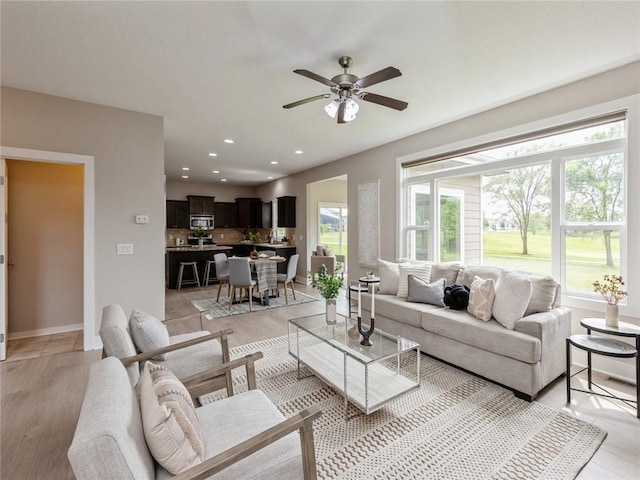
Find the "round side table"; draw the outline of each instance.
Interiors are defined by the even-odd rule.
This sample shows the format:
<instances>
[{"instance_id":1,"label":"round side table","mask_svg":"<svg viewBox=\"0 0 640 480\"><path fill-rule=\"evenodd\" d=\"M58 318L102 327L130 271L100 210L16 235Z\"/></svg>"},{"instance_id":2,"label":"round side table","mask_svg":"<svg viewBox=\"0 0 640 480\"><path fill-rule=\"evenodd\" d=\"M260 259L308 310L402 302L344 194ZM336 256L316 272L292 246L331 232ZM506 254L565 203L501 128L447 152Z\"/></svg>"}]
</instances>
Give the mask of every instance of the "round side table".
<instances>
[{"instance_id":1,"label":"round side table","mask_svg":"<svg viewBox=\"0 0 640 480\"><path fill-rule=\"evenodd\" d=\"M640 327L621 321L617 327L608 327L604 318L584 318L580 323L587 330L587 334L578 334L572 335L566 339L566 377L567 403L571 402L571 390L583 392L620 400L628 404L635 403L637 417L640 418L640 412L638 408L638 400L640 396ZM612 394L603 387L592 382L592 354L621 358L636 358L636 400L625 399ZM587 369L589 391L571 387L571 377L570 371L571 363L571 350L572 346L587 352L587 368L576 372L573 377ZM628 337L635 337L635 348L627 343L616 339L592 335L592 331L615 336ZM593 392L592 386L597 387L606 393Z\"/></svg>"}]
</instances>

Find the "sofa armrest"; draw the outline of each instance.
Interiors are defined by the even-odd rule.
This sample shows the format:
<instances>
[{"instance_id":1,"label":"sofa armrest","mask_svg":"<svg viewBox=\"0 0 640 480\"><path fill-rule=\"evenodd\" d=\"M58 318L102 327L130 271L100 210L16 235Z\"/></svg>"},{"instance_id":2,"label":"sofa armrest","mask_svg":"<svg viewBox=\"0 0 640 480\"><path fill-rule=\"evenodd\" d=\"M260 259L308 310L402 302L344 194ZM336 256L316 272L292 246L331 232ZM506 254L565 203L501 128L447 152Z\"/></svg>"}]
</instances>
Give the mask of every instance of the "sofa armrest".
<instances>
[{"instance_id":1,"label":"sofa armrest","mask_svg":"<svg viewBox=\"0 0 640 480\"><path fill-rule=\"evenodd\" d=\"M543 386L547 384L565 371L565 360L566 338L571 335L571 310L566 307L559 307L549 311L536 313L522 318L515 323L514 330L538 338L541 343L541 361L543 380Z\"/></svg>"},{"instance_id":2,"label":"sofa armrest","mask_svg":"<svg viewBox=\"0 0 640 480\"><path fill-rule=\"evenodd\" d=\"M175 480L184 480L205 479L217 473L263 448L298 430L300 434L304 476L305 480L317 480L314 442L312 424L314 420L320 417L321 411L319 407L314 405L262 432L235 446L205 461L174 477Z\"/></svg>"}]
</instances>

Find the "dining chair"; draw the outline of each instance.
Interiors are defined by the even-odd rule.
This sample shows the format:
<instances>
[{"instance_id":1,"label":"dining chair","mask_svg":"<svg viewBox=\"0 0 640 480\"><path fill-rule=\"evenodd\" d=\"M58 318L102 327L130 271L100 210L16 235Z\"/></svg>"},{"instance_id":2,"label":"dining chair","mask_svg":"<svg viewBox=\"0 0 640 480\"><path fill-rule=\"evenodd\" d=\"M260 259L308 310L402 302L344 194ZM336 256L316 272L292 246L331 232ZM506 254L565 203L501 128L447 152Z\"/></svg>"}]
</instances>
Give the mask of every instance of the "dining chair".
<instances>
[{"instance_id":1,"label":"dining chair","mask_svg":"<svg viewBox=\"0 0 640 480\"><path fill-rule=\"evenodd\" d=\"M229 266L226 253L218 253L214 255L214 259L216 271L216 276L219 281L219 286L216 301L219 301L222 286L225 282L228 286L228 290L227 295L230 296Z\"/></svg>"},{"instance_id":2,"label":"dining chair","mask_svg":"<svg viewBox=\"0 0 640 480\"><path fill-rule=\"evenodd\" d=\"M240 301L242 298L243 290L247 290L249 298L250 311L252 311L253 288L257 285L256 280L252 279L249 258L246 257L228 258L230 291L231 291L229 298L229 311L235 298L236 289L240 287Z\"/></svg>"},{"instance_id":3,"label":"dining chair","mask_svg":"<svg viewBox=\"0 0 640 480\"><path fill-rule=\"evenodd\" d=\"M288 265L286 274L278 274L277 277L278 284L283 284L284 293L286 305L288 306L287 285L290 285L292 292L294 300L296 299L295 294L294 281L296 274L297 270L297 266L299 258L299 254L295 254L290 257Z\"/></svg>"}]
</instances>

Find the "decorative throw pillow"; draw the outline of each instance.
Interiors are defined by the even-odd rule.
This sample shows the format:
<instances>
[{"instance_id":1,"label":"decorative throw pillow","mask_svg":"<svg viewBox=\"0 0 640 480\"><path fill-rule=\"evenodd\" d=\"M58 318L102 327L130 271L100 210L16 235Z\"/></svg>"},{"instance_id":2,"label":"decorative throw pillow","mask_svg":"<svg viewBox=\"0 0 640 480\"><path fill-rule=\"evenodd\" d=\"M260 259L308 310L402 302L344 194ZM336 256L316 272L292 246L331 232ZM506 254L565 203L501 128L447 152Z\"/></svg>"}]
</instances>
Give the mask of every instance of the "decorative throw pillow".
<instances>
[{"instance_id":1,"label":"decorative throw pillow","mask_svg":"<svg viewBox=\"0 0 640 480\"><path fill-rule=\"evenodd\" d=\"M556 297L557 289L559 284L550 276L542 276L526 272L517 272L518 274L530 280L532 285L532 295L524 315L525 316L540 312L548 311L552 309Z\"/></svg>"},{"instance_id":2,"label":"decorative throw pillow","mask_svg":"<svg viewBox=\"0 0 640 480\"><path fill-rule=\"evenodd\" d=\"M445 305L454 310L465 310L468 305L470 288L462 284L455 284L445 287L444 294L444 301Z\"/></svg>"},{"instance_id":3,"label":"decorative throw pillow","mask_svg":"<svg viewBox=\"0 0 640 480\"><path fill-rule=\"evenodd\" d=\"M130 316L130 327L132 336L135 344L139 351L146 352L169 346L170 343L168 330L162 322L154 317L144 312L134 309ZM153 356L152 358L156 360L166 360L167 354Z\"/></svg>"},{"instance_id":4,"label":"decorative throw pillow","mask_svg":"<svg viewBox=\"0 0 640 480\"><path fill-rule=\"evenodd\" d=\"M444 279L440 279L430 284L424 281L419 277L412 275L408 275L408 294L407 301L411 302L432 304L439 306L444 306L444 295L445 281Z\"/></svg>"},{"instance_id":5,"label":"decorative throw pillow","mask_svg":"<svg viewBox=\"0 0 640 480\"><path fill-rule=\"evenodd\" d=\"M532 291L532 285L530 280L522 276L510 271L503 271L500 276L496 285L496 293L493 306L493 317L502 325L508 329L514 329L515 322L523 317L530 300Z\"/></svg>"},{"instance_id":6,"label":"decorative throw pillow","mask_svg":"<svg viewBox=\"0 0 640 480\"><path fill-rule=\"evenodd\" d=\"M476 275L470 287L469 302L467 307L467 311L474 316L484 321L490 321L492 314L492 309L495 296L495 281L492 279L483 279L477 276Z\"/></svg>"},{"instance_id":7,"label":"decorative throw pillow","mask_svg":"<svg viewBox=\"0 0 640 480\"><path fill-rule=\"evenodd\" d=\"M172 372L163 366L156 365L151 362L146 362L141 378L140 399L140 404L143 426L146 442L152 455L159 464L168 471L175 475L201 463L204 459L204 447L201 437L200 425L192 399L187 390Z\"/></svg>"},{"instance_id":8,"label":"decorative throw pillow","mask_svg":"<svg viewBox=\"0 0 640 480\"><path fill-rule=\"evenodd\" d=\"M408 297L408 276L411 275L418 277L426 283L428 284L430 280L431 269L431 265L415 265L412 264L408 265L399 265L399 280L397 296L402 297Z\"/></svg>"},{"instance_id":9,"label":"decorative throw pillow","mask_svg":"<svg viewBox=\"0 0 640 480\"><path fill-rule=\"evenodd\" d=\"M433 263L431 273L431 279L435 280L441 278L445 279L447 285L452 285L458 282L457 281L458 273L462 265L457 262L448 262L444 263Z\"/></svg>"},{"instance_id":10,"label":"decorative throw pillow","mask_svg":"<svg viewBox=\"0 0 640 480\"><path fill-rule=\"evenodd\" d=\"M336 256L331 247L324 247L324 256L330 257L334 257Z\"/></svg>"},{"instance_id":11,"label":"decorative throw pillow","mask_svg":"<svg viewBox=\"0 0 640 480\"><path fill-rule=\"evenodd\" d=\"M378 260L378 273L380 280L378 291L379 293L384 294L397 295L399 282L399 268L400 264L379 259Z\"/></svg>"}]
</instances>

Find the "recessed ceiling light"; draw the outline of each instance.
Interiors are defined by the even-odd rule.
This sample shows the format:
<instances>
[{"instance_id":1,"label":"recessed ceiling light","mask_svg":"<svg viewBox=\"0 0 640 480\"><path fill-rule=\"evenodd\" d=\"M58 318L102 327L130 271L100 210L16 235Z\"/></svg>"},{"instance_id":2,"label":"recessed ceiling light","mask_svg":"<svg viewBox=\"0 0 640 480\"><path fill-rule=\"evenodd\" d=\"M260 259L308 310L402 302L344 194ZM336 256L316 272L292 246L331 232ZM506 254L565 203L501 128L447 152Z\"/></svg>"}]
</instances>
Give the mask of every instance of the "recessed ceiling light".
<instances>
[{"instance_id":1,"label":"recessed ceiling light","mask_svg":"<svg viewBox=\"0 0 640 480\"><path fill-rule=\"evenodd\" d=\"M183 180L184 179L188 179L190 177L186 175L182 175Z\"/></svg>"},{"instance_id":2,"label":"recessed ceiling light","mask_svg":"<svg viewBox=\"0 0 640 480\"><path fill-rule=\"evenodd\" d=\"M269 176L266 178L270 179L273 179L273 176Z\"/></svg>"},{"instance_id":3,"label":"recessed ceiling light","mask_svg":"<svg viewBox=\"0 0 640 480\"><path fill-rule=\"evenodd\" d=\"M234 140L230 139L224 139L224 142L228 144L233 144L234 142Z\"/></svg>"},{"instance_id":4,"label":"recessed ceiling light","mask_svg":"<svg viewBox=\"0 0 640 480\"><path fill-rule=\"evenodd\" d=\"M220 173L219 170L213 170L213 173L217 174Z\"/></svg>"},{"instance_id":5,"label":"recessed ceiling light","mask_svg":"<svg viewBox=\"0 0 640 480\"><path fill-rule=\"evenodd\" d=\"M191 170L190 169L189 167L182 167L182 170L187 171Z\"/></svg>"},{"instance_id":6,"label":"recessed ceiling light","mask_svg":"<svg viewBox=\"0 0 640 480\"><path fill-rule=\"evenodd\" d=\"M273 165L277 165L278 163L278 161L271 161L270 163Z\"/></svg>"},{"instance_id":7,"label":"recessed ceiling light","mask_svg":"<svg viewBox=\"0 0 640 480\"><path fill-rule=\"evenodd\" d=\"M212 157L216 157L217 155L217 153L210 152L208 155Z\"/></svg>"},{"instance_id":8,"label":"recessed ceiling light","mask_svg":"<svg viewBox=\"0 0 640 480\"><path fill-rule=\"evenodd\" d=\"M303 151L301 150L296 150L294 153L299 155L303 153Z\"/></svg>"},{"instance_id":9,"label":"recessed ceiling light","mask_svg":"<svg viewBox=\"0 0 640 480\"><path fill-rule=\"evenodd\" d=\"M221 179L222 182L226 182L227 180L228 179L225 178Z\"/></svg>"}]
</instances>

